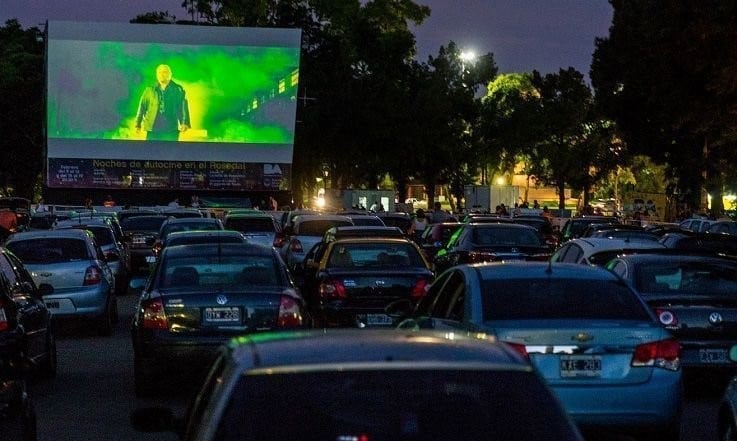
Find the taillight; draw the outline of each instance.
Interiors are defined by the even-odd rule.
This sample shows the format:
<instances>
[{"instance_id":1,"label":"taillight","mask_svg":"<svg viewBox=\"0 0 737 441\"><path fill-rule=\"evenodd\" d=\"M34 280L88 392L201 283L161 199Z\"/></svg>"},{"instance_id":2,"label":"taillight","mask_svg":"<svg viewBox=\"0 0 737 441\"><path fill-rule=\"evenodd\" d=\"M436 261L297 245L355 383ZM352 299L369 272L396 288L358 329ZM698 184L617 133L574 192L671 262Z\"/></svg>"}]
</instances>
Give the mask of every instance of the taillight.
<instances>
[{"instance_id":1,"label":"taillight","mask_svg":"<svg viewBox=\"0 0 737 441\"><path fill-rule=\"evenodd\" d=\"M287 239L288 238L284 235L280 233L275 236L272 246L276 248L280 248L283 247Z\"/></svg>"},{"instance_id":2,"label":"taillight","mask_svg":"<svg viewBox=\"0 0 737 441\"><path fill-rule=\"evenodd\" d=\"M161 251L163 244L161 241L156 241L153 246L152 249L154 255L157 256L158 256Z\"/></svg>"},{"instance_id":3,"label":"taillight","mask_svg":"<svg viewBox=\"0 0 737 441\"><path fill-rule=\"evenodd\" d=\"M100 283L102 279L102 272L100 268L96 266L91 266L86 269L85 273L83 285L85 286L94 285Z\"/></svg>"},{"instance_id":4,"label":"taillight","mask_svg":"<svg viewBox=\"0 0 737 441\"><path fill-rule=\"evenodd\" d=\"M298 239L295 238L291 241L290 246L290 250L293 252L303 253L303 248L301 243Z\"/></svg>"},{"instance_id":5,"label":"taillight","mask_svg":"<svg viewBox=\"0 0 737 441\"><path fill-rule=\"evenodd\" d=\"M657 317L660 323L668 327L674 327L678 325L678 319L676 315L672 311L665 309L659 309L658 307L655 311Z\"/></svg>"},{"instance_id":6,"label":"taillight","mask_svg":"<svg viewBox=\"0 0 737 441\"><path fill-rule=\"evenodd\" d=\"M281 295L280 301L277 325L280 328L286 328L301 327L303 324L303 319L298 302L292 297L288 295Z\"/></svg>"},{"instance_id":7,"label":"taillight","mask_svg":"<svg viewBox=\"0 0 737 441\"><path fill-rule=\"evenodd\" d=\"M149 300L143 303L142 308L142 314L143 318L142 323L143 328L148 329L168 329L168 323L162 300L158 297L157 299Z\"/></svg>"},{"instance_id":8,"label":"taillight","mask_svg":"<svg viewBox=\"0 0 737 441\"><path fill-rule=\"evenodd\" d=\"M523 357L524 359L529 360L529 355L526 348L526 345L520 343L506 342L505 342L508 346Z\"/></svg>"},{"instance_id":9,"label":"taillight","mask_svg":"<svg viewBox=\"0 0 737 441\"><path fill-rule=\"evenodd\" d=\"M9 324L6 313L5 308L5 300L4 300L0 298L0 331L4 331L8 329L9 329Z\"/></svg>"},{"instance_id":10,"label":"taillight","mask_svg":"<svg viewBox=\"0 0 737 441\"><path fill-rule=\"evenodd\" d=\"M633 367L646 366L652 366L674 371L680 369L680 363L681 347L679 342L675 339L664 340L643 344L636 347L633 356L631 364Z\"/></svg>"},{"instance_id":11,"label":"taillight","mask_svg":"<svg viewBox=\"0 0 737 441\"><path fill-rule=\"evenodd\" d=\"M411 298L416 301L418 300L426 294L426 288L428 284L428 280L423 278L418 280L413 287L410 294Z\"/></svg>"},{"instance_id":12,"label":"taillight","mask_svg":"<svg viewBox=\"0 0 737 441\"><path fill-rule=\"evenodd\" d=\"M342 299L346 298L346 292L345 287L340 281L334 280L329 280L321 283L319 287L319 294L321 298L328 299Z\"/></svg>"}]
</instances>

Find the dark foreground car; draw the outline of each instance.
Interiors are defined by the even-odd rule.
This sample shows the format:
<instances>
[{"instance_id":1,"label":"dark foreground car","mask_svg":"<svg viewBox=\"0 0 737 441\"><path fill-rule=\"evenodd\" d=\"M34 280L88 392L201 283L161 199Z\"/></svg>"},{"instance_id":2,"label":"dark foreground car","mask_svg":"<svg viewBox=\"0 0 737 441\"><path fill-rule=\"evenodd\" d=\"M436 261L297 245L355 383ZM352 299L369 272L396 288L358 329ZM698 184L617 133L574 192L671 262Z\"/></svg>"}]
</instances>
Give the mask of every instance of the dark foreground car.
<instances>
[{"instance_id":1,"label":"dark foreground car","mask_svg":"<svg viewBox=\"0 0 737 441\"><path fill-rule=\"evenodd\" d=\"M137 409L132 415L133 426L139 430L152 431L175 430L186 440L258 441L337 440L414 440L473 441L581 440L580 434L539 376L510 349L489 337L458 334L380 330L331 330L299 333L264 334L240 337L222 349L185 420L176 419L170 410L162 408Z\"/></svg>"},{"instance_id":2,"label":"dark foreground car","mask_svg":"<svg viewBox=\"0 0 737 441\"><path fill-rule=\"evenodd\" d=\"M182 245L166 247L156 265L141 295L133 320L132 331L135 387L137 395L146 395L152 392L162 376L185 371L196 374L206 368L215 356L218 346L235 335L279 329L304 327L309 322L304 313L303 301L290 278L282 261L273 248L249 244L231 244Z\"/></svg>"}]
</instances>

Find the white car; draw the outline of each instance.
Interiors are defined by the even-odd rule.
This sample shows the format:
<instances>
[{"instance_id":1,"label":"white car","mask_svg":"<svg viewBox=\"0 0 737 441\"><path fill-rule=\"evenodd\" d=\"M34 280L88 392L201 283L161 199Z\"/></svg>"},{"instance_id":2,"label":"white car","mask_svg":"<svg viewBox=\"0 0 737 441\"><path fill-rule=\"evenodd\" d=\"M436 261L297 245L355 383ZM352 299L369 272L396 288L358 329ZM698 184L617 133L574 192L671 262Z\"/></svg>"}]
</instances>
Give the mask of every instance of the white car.
<instances>
[{"instance_id":1,"label":"white car","mask_svg":"<svg viewBox=\"0 0 737 441\"><path fill-rule=\"evenodd\" d=\"M321 241L323 236L327 230L333 227L350 226L354 225L349 217L338 215L301 215L294 218L290 234L285 243L280 250L281 254L289 269L293 272L297 265L303 262L305 254L316 244Z\"/></svg>"},{"instance_id":2,"label":"white car","mask_svg":"<svg viewBox=\"0 0 737 441\"><path fill-rule=\"evenodd\" d=\"M564 243L551 257L551 262L577 263L590 265L603 266L618 255L636 253L639 251L657 249L664 249L668 247L658 242L650 240L638 240L614 238L579 238L570 240Z\"/></svg>"}]
</instances>

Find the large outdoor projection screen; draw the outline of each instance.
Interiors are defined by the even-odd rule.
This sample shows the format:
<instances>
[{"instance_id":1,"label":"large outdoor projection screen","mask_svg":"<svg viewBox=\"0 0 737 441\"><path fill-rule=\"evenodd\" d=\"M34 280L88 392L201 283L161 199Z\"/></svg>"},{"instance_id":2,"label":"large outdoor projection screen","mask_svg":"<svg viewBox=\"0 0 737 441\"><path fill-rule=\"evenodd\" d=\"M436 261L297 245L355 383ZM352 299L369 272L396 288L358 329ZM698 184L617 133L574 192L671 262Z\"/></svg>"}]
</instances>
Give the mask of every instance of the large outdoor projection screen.
<instances>
[{"instance_id":1,"label":"large outdoor projection screen","mask_svg":"<svg viewBox=\"0 0 737 441\"><path fill-rule=\"evenodd\" d=\"M297 29L215 27L211 26L62 22L51 21L47 29L47 186L58 188L206 189L213 190L288 190L293 150L301 32Z\"/></svg>"}]
</instances>

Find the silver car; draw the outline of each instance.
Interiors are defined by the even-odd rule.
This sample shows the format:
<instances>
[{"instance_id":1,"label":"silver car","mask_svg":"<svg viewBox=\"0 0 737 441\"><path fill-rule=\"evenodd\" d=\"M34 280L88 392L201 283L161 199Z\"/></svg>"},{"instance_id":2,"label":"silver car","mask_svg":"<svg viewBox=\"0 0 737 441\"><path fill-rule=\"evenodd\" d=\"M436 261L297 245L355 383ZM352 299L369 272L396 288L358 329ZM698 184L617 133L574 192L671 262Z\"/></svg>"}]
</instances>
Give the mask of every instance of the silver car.
<instances>
[{"instance_id":1,"label":"silver car","mask_svg":"<svg viewBox=\"0 0 737 441\"><path fill-rule=\"evenodd\" d=\"M56 319L84 318L93 320L96 330L102 335L111 335L113 324L118 321L117 301L113 291L115 285L113 273L106 261L103 251L96 243L91 232L77 229L65 229L64 230L34 231L15 234L8 239L6 246L22 261L37 285L48 284L54 288L53 293L43 297L44 302Z\"/></svg>"}]
</instances>

